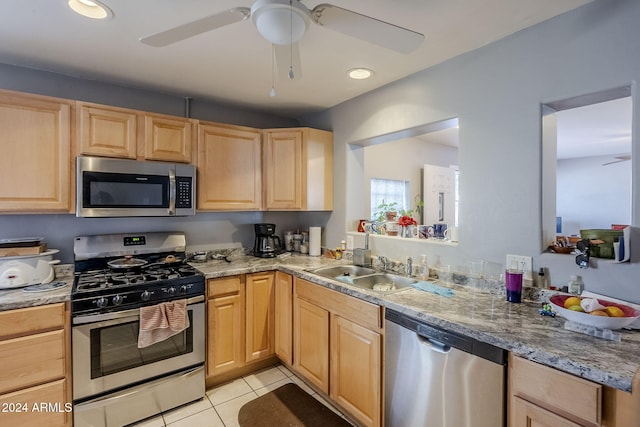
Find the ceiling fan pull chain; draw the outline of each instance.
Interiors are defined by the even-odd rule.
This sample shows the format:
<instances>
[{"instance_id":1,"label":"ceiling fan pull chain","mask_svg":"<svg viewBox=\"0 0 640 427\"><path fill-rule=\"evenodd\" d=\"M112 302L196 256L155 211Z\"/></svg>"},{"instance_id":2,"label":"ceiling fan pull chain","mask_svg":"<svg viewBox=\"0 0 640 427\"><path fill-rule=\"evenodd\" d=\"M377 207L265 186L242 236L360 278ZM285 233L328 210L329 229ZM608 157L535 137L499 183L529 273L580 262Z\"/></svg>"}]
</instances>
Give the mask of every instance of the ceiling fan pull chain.
<instances>
[{"instance_id":1,"label":"ceiling fan pull chain","mask_svg":"<svg viewBox=\"0 0 640 427\"><path fill-rule=\"evenodd\" d=\"M290 67L289 71L288 76L290 79L294 79L293 64L293 13L292 0L289 1L290 5Z\"/></svg>"}]
</instances>

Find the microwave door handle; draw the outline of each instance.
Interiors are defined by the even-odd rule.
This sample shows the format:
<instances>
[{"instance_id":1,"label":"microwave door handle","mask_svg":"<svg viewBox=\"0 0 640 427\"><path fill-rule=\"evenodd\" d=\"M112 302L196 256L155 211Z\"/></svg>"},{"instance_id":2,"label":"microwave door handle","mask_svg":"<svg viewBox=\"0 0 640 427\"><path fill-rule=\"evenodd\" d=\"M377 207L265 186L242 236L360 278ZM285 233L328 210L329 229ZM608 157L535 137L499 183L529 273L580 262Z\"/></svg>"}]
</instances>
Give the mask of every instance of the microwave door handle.
<instances>
[{"instance_id":1,"label":"microwave door handle","mask_svg":"<svg viewBox=\"0 0 640 427\"><path fill-rule=\"evenodd\" d=\"M176 215L176 177L175 168L172 167L169 171L169 203L168 214L172 216Z\"/></svg>"}]
</instances>

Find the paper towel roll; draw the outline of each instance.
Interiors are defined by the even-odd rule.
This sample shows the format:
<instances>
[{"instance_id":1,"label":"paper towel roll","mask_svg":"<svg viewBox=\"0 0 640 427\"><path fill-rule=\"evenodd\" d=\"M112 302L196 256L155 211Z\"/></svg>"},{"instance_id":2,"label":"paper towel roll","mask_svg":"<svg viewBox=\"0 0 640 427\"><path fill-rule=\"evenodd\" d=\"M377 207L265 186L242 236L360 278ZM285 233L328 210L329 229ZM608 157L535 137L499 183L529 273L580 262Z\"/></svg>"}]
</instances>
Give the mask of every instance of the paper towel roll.
<instances>
[{"instance_id":1,"label":"paper towel roll","mask_svg":"<svg viewBox=\"0 0 640 427\"><path fill-rule=\"evenodd\" d=\"M309 227L309 256L321 256L321 227Z\"/></svg>"}]
</instances>

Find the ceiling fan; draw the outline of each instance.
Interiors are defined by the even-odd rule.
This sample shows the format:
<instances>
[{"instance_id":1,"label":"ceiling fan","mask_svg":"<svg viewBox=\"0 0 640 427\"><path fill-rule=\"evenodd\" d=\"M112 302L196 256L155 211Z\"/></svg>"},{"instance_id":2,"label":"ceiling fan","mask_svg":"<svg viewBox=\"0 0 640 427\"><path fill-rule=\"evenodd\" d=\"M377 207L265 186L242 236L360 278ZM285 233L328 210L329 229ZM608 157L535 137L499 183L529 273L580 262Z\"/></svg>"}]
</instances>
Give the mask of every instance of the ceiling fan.
<instances>
[{"instance_id":1,"label":"ceiling fan","mask_svg":"<svg viewBox=\"0 0 640 427\"><path fill-rule=\"evenodd\" d=\"M627 155L615 156L614 158L618 160L616 160L605 163L604 163L600 166L604 166L608 165L622 162L631 160L632 156L629 154Z\"/></svg>"},{"instance_id":2,"label":"ceiling fan","mask_svg":"<svg viewBox=\"0 0 640 427\"><path fill-rule=\"evenodd\" d=\"M140 38L140 42L155 47L166 46L215 29L251 18L259 33L274 46L276 63L288 65L278 67L280 74L287 74L291 79L300 77L300 60L298 42L303 36L311 22L321 26L400 53L410 53L418 47L424 39L424 35L368 16L329 4L320 4L310 10L298 0L258 0L250 7L237 7L218 13L151 35Z\"/></svg>"}]
</instances>

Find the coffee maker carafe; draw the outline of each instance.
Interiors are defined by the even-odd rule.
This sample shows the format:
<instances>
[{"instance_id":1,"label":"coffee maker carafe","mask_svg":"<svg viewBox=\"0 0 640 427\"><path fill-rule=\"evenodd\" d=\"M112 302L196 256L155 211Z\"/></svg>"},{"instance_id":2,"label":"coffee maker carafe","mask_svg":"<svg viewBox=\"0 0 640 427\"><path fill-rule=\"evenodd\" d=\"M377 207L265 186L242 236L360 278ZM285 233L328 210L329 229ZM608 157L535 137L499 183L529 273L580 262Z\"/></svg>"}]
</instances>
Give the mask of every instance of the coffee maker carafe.
<instances>
[{"instance_id":1,"label":"coffee maker carafe","mask_svg":"<svg viewBox=\"0 0 640 427\"><path fill-rule=\"evenodd\" d=\"M258 257L267 258L275 257L281 251L281 245L279 237L275 235L275 224L265 223L261 223L259 224L254 224L255 235L255 241L253 251L254 256Z\"/></svg>"}]
</instances>

